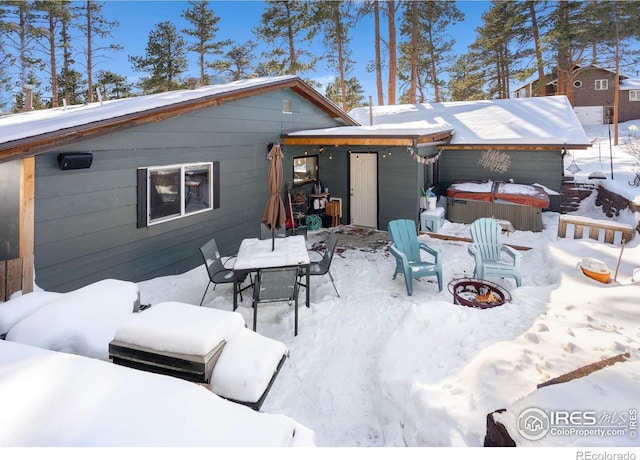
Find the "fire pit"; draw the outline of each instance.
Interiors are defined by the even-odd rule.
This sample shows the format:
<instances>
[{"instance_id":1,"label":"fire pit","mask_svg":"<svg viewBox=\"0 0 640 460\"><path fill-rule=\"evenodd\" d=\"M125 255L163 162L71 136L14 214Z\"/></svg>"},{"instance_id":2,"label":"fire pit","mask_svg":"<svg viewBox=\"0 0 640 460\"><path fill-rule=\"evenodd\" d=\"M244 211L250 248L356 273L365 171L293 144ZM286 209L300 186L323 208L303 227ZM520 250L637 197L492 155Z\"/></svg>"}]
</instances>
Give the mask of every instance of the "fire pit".
<instances>
[{"instance_id":1,"label":"fire pit","mask_svg":"<svg viewBox=\"0 0 640 460\"><path fill-rule=\"evenodd\" d=\"M495 307L511 301L511 295L506 289L494 283L484 280L469 278L463 278L459 279L454 279L449 283L448 287L453 296L455 304L460 304L469 307L484 309Z\"/></svg>"}]
</instances>

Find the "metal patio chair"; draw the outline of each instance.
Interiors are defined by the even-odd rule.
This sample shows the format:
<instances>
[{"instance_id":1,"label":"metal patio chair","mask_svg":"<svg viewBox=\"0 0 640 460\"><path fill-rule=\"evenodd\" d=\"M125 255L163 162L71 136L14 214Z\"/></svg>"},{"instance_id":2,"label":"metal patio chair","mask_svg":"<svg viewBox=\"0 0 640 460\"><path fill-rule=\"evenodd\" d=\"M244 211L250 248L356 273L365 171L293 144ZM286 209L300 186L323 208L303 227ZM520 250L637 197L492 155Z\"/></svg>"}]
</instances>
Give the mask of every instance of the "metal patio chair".
<instances>
[{"instance_id":1,"label":"metal patio chair","mask_svg":"<svg viewBox=\"0 0 640 460\"><path fill-rule=\"evenodd\" d=\"M298 303L299 283L297 282L299 273L299 267L292 267L266 268L258 270L254 281L253 310L253 330L256 331L257 327L257 314L259 305L266 303L283 302L294 303L294 335L298 334Z\"/></svg>"},{"instance_id":2,"label":"metal patio chair","mask_svg":"<svg viewBox=\"0 0 640 460\"><path fill-rule=\"evenodd\" d=\"M229 283L233 283L234 279L234 273L232 268L225 267L222 256L221 256L214 238L211 238L206 244L199 248L209 277L209 281L206 288L200 303L202 305L208 289L211 284L215 285L213 289L214 291L217 284ZM250 286L248 286L240 290L240 297L242 301L242 291ZM225 262L227 262L235 256L227 257ZM240 281L243 282L246 276Z\"/></svg>"},{"instance_id":3,"label":"metal patio chair","mask_svg":"<svg viewBox=\"0 0 640 460\"><path fill-rule=\"evenodd\" d=\"M334 279L330 271L330 268L337 244L337 236L335 233L331 233L327 240L326 247L322 259L319 261L312 261L309 268L309 274L312 276L322 276L328 274L337 296L340 298ZM300 282L301 286L306 288L306 285ZM301 274L299 279L302 279L303 274Z\"/></svg>"}]
</instances>

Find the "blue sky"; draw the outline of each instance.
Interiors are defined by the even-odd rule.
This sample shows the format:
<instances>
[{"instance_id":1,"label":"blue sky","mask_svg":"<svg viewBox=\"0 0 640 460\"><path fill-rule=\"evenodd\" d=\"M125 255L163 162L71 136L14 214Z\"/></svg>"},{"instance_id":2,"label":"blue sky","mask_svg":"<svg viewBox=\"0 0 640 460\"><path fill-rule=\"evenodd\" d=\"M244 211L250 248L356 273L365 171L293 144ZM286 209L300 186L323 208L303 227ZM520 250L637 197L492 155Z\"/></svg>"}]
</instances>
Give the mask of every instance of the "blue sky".
<instances>
[{"instance_id":1,"label":"blue sky","mask_svg":"<svg viewBox=\"0 0 640 460\"><path fill-rule=\"evenodd\" d=\"M137 81L138 77L132 70L127 55L144 56L149 34L159 22L172 21L179 30L188 26L180 14L189 7L187 1L163 0L109 0L104 2L103 13L109 20L118 20L119 26L114 32L111 42L123 45L124 51L117 54L112 60L99 62L100 69L105 68L126 76L132 81ZM210 5L216 16L220 17L217 39L221 40L229 38L239 43L253 39L252 28L259 24L264 7L264 3L260 1L244 0L211 1ZM360 23L352 37L350 47L353 57L357 62L353 74L361 83L365 90L365 96L375 96L375 76L366 72L365 67L373 57L373 20L367 20ZM465 13L465 21L455 27L451 35L455 38L459 53L464 53L467 46L475 39L475 29L481 22L481 14L489 8L489 1L457 1L458 8ZM324 70L321 62L316 75L309 75L315 80L325 84L334 80L336 73L328 69ZM199 73L196 63L196 55L190 54L190 74L197 77Z\"/></svg>"}]
</instances>

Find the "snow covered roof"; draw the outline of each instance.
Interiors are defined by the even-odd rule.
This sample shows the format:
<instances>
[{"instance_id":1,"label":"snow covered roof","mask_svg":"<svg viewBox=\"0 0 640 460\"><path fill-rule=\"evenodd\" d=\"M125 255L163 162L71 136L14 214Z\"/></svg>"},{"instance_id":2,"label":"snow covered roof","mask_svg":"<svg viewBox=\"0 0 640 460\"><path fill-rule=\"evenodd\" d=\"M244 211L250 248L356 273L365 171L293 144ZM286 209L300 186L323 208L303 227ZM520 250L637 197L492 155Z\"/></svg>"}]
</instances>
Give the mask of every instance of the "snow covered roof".
<instances>
[{"instance_id":1,"label":"snow covered roof","mask_svg":"<svg viewBox=\"0 0 640 460\"><path fill-rule=\"evenodd\" d=\"M410 145L441 140L450 138L454 127L446 123L434 123L424 120L417 120L405 122L378 124L374 126L349 126L320 129L301 130L282 135L285 144L309 144L322 143L328 139L339 140L343 145L352 144L362 144L365 140L375 139L374 143L378 145Z\"/></svg>"},{"instance_id":2,"label":"snow covered roof","mask_svg":"<svg viewBox=\"0 0 640 460\"><path fill-rule=\"evenodd\" d=\"M158 118L167 117L217 104L228 99L253 95L256 91L261 92L283 88L290 88L328 113L334 118L342 119L345 124L356 124L351 117L296 76L280 76L249 79L218 85L211 85L189 90L181 90L74 106L24 112L0 117L0 160L11 154L5 150L11 148L20 148L19 154L40 152L31 150L33 143L46 144L47 139L64 137L73 140L81 136L87 136L81 130L89 131L93 134L98 133L105 129L113 129L133 120L145 123L145 117L154 116L147 121L158 121Z\"/></svg>"},{"instance_id":3,"label":"snow covered roof","mask_svg":"<svg viewBox=\"0 0 640 460\"><path fill-rule=\"evenodd\" d=\"M378 125L387 129L391 124L399 128L406 124L420 122L434 126L449 126L453 131L453 137L449 145L480 145L544 147L565 145L569 148L585 148L592 145L565 95L544 97L436 103L410 104L372 107L373 117L373 125L368 129L375 129ZM370 114L368 106L351 110L350 115L362 124L369 125Z\"/></svg>"},{"instance_id":4,"label":"snow covered roof","mask_svg":"<svg viewBox=\"0 0 640 460\"><path fill-rule=\"evenodd\" d=\"M640 78L628 78L620 81L620 90L636 90L640 89Z\"/></svg>"}]
</instances>

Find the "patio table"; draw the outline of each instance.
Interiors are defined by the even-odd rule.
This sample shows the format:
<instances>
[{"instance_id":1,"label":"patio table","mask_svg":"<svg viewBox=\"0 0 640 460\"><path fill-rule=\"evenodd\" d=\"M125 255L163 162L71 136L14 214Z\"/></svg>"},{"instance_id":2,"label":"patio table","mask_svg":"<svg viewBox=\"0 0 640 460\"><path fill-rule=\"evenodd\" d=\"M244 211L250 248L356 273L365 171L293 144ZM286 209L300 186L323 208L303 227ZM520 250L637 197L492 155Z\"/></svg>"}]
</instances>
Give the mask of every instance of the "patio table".
<instances>
[{"instance_id":1,"label":"patio table","mask_svg":"<svg viewBox=\"0 0 640 460\"><path fill-rule=\"evenodd\" d=\"M234 276L233 309L237 310L237 297L240 291L240 282L249 274L262 269L269 268L292 267L296 266L303 270L306 278L306 306L310 308L310 258L306 246L304 235L295 235L284 238L275 238L275 247L272 251L272 239L261 240L257 238L244 239L241 243L233 268Z\"/></svg>"}]
</instances>

